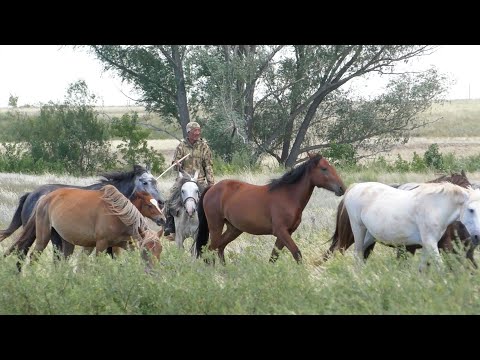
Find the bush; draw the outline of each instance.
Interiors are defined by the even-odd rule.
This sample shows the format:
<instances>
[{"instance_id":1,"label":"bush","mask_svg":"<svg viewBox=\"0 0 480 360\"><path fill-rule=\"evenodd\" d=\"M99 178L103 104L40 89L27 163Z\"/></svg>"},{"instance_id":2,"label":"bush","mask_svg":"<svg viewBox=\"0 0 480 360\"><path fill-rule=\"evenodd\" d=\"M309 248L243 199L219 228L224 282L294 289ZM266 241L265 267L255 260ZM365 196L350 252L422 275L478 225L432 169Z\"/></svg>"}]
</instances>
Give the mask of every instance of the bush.
<instances>
[{"instance_id":1,"label":"bush","mask_svg":"<svg viewBox=\"0 0 480 360\"><path fill-rule=\"evenodd\" d=\"M427 150L424 155L424 161L427 166L432 167L435 169L440 170L444 170L443 155L439 152L439 148L438 144L434 143L435 144L431 144Z\"/></svg>"}]
</instances>

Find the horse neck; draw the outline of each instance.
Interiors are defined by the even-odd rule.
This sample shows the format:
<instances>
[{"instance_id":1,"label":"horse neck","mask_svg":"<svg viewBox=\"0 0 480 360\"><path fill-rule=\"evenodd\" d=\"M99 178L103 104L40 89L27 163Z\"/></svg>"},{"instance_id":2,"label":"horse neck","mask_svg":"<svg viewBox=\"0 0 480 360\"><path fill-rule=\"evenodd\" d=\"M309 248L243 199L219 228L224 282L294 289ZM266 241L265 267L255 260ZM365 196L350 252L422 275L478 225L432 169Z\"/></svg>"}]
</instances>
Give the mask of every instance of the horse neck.
<instances>
[{"instance_id":1,"label":"horse neck","mask_svg":"<svg viewBox=\"0 0 480 360\"><path fill-rule=\"evenodd\" d=\"M445 215L444 217L448 225L456 221L460 220L460 216L464 207L467 203L468 198L468 194L463 193L467 190L462 190L463 199L459 201L461 202L457 201L460 199L456 196L452 196L452 194L447 194L443 193L444 196L440 197L440 201L434 201L434 204L428 205L426 206L429 207L441 209Z\"/></svg>"},{"instance_id":2,"label":"horse neck","mask_svg":"<svg viewBox=\"0 0 480 360\"><path fill-rule=\"evenodd\" d=\"M126 197L130 199L134 196L135 190L135 186L133 182L129 181L129 182L118 180L109 180L99 185L103 186L108 185L108 184L113 186L121 193Z\"/></svg>"},{"instance_id":3,"label":"horse neck","mask_svg":"<svg viewBox=\"0 0 480 360\"><path fill-rule=\"evenodd\" d=\"M306 206L310 199L312 194L315 187L312 183L307 173L298 181L294 184L287 185L286 188L289 196L298 201L301 209L303 210Z\"/></svg>"}]
</instances>

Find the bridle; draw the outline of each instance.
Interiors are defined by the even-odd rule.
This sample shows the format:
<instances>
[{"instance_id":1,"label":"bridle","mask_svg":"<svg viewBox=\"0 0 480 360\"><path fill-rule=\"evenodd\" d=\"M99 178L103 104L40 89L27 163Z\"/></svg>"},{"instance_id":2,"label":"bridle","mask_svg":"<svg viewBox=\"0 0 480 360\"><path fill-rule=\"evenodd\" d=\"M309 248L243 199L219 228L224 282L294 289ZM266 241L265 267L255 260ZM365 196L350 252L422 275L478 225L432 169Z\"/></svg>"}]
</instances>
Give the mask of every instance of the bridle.
<instances>
[{"instance_id":1,"label":"bridle","mask_svg":"<svg viewBox=\"0 0 480 360\"><path fill-rule=\"evenodd\" d=\"M197 205L198 200L195 197L191 196L187 196L183 201L183 206L186 211L186 204L187 200L191 199L193 200L195 205L195 209L197 209L198 203ZM198 185L196 181L191 180L187 180L182 186L183 187L186 183L190 182L194 183L197 187L198 190Z\"/></svg>"}]
</instances>

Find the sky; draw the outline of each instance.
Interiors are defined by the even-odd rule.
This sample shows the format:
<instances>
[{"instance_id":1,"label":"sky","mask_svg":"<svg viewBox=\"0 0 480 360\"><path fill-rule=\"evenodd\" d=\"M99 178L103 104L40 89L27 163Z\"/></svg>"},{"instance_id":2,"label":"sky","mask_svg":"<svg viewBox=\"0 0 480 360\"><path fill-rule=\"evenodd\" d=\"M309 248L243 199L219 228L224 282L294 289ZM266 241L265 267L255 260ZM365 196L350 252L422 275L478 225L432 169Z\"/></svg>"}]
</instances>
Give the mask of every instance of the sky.
<instances>
[{"instance_id":1,"label":"sky","mask_svg":"<svg viewBox=\"0 0 480 360\"><path fill-rule=\"evenodd\" d=\"M18 96L18 106L46 104L50 101L59 102L63 101L68 85L81 79L85 81L90 91L97 95L100 99L97 105L110 106L135 106L135 99L139 97L131 85L124 83L111 72L103 72L101 64L93 55L89 54L83 49L74 49L70 46L44 45L0 45L0 107L7 107L10 95ZM417 61L410 65L416 69L422 69L432 65L436 66L440 72L447 74L456 83L451 86L447 99L480 99L480 45L441 45L436 52ZM364 86L364 90L374 93L381 90L381 82L371 81L369 86Z\"/></svg>"}]
</instances>

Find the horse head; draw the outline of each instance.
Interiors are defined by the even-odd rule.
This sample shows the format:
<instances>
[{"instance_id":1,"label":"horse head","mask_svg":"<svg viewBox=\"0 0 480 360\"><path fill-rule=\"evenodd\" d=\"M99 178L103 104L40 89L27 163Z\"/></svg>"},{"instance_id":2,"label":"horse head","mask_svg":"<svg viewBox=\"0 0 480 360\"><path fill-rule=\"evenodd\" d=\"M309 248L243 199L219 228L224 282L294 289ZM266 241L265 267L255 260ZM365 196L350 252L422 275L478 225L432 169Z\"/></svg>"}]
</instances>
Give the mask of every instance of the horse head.
<instances>
[{"instance_id":1,"label":"horse head","mask_svg":"<svg viewBox=\"0 0 480 360\"><path fill-rule=\"evenodd\" d=\"M462 208L460 215L460 220L466 228L470 234L473 245L478 245L480 238L480 190L469 188L465 190L468 192L468 198L465 202Z\"/></svg>"},{"instance_id":2,"label":"horse head","mask_svg":"<svg viewBox=\"0 0 480 360\"><path fill-rule=\"evenodd\" d=\"M160 192L157 186L157 181L150 171L146 168L139 165L134 165L134 180L135 184L134 191L145 191L149 193L157 201L160 208L163 208L165 201Z\"/></svg>"},{"instance_id":3,"label":"horse head","mask_svg":"<svg viewBox=\"0 0 480 360\"><path fill-rule=\"evenodd\" d=\"M333 192L338 196L341 196L345 193L346 187L341 179L338 175L334 167L323 157L319 154L313 154L309 153L308 155L312 163L311 168L311 178L314 186L322 187Z\"/></svg>"},{"instance_id":4,"label":"horse head","mask_svg":"<svg viewBox=\"0 0 480 360\"><path fill-rule=\"evenodd\" d=\"M198 172L197 170L192 178L188 173L184 172L179 172L179 179L186 177L187 181L182 184L181 188L181 193L182 203L185 210L190 217L194 215L197 210L197 206L199 199L199 188L197 182Z\"/></svg>"},{"instance_id":5,"label":"horse head","mask_svg":"<svg viewBox=\"0 0 480 360\"><path fill-rule=\"evenodd\" d=\"M164 214L160 208L158 203L156 199L151 196L152 195L145 191L137 191L134 196L134 199L131 200L132 202L142 215L151 219L158 225L161 226L165 223L166 219Z\"/></svg>"}]
</instances>

